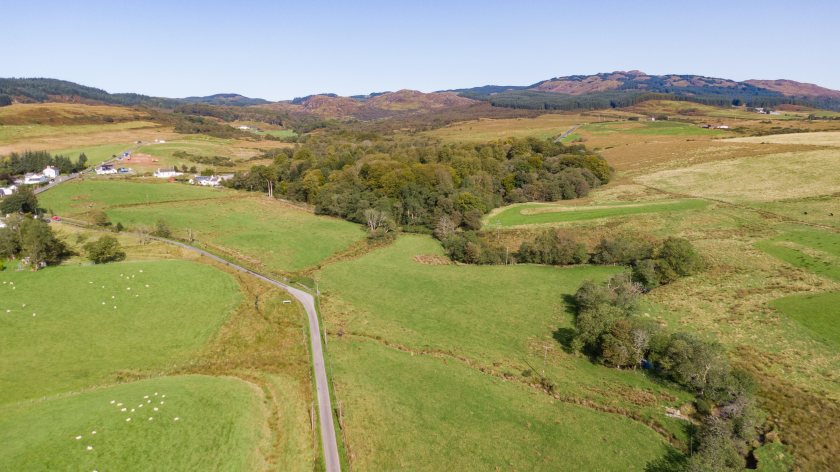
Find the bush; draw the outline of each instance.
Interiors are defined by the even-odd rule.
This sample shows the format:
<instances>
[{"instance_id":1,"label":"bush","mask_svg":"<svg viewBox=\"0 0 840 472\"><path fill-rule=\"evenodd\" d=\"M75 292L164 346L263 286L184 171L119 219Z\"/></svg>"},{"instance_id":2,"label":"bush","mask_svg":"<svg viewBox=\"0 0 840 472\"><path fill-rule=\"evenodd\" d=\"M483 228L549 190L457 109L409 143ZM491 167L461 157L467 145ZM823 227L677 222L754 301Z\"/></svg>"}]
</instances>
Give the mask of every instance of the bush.
<instances>
[{"instance_id":1,"label":"bush","mask_svg":"<svg viewBox=\"0 0 840 472\"><path fill-rule=\"evenodd\" d=\"M172 232L165 220L159 219L156 223L155 228L151 235L162 238L172 238Z\"/></svg>"},{"instance_id":2,"label":"bush","mask_svg":"<svg viewBox=\"0 0 840 472\"><path fill-rule=\"evenodd\" d=\"M88 255L88 259L97 264L119 261L126 259L126 253L122 250L119 242L115 237L108 235L104 235L95 241L85 244L84 248Z\"/></svg>"},{"instance_id":3,"label":"bush","mask_svg":"<svg viewBox=\"0 0 840 472\"><path fill-rule=\"evenodd\" d=\"M606 265L611 264L628 265L636 261L652 258L655 248L654 244L650 241L635 236L627 235L620 235L612 239L603 239L596 247L592 257L593 263Z\"/></svg>"}]
</instances>

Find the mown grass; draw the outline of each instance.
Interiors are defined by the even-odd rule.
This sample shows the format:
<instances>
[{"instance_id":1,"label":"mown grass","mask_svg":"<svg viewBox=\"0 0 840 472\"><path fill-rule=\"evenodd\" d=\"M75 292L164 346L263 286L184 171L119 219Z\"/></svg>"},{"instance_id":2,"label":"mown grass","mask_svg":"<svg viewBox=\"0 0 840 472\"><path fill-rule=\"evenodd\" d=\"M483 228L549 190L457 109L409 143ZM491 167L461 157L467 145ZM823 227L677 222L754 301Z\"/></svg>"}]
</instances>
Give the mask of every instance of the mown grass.
<instances>
[{"instance_id":1,"label":"mown grass","mask_svg":"<svg viewBox=\"0 0 840 472\"><path fill-rule=\"evenodd\" d=\"M228 275L207 266L185 261L154 261L117 263L95 266L61 266L34 272L0 272L0 404L76 390L112 381L126 373L142 371L152 372L170 368L185 361L210 339L241 300L235 281Z\"/></svg>"},{"instance_id":2,"label":"mown grass","mask_svg":"<svg viewBox=\"0 0 840 472\"><path fill-rule=\"evenodd\" d=\"M622 269L610 267L483 266L433 265L419 262L414 256L442 257L441 245L427 236L402 236L392 245L356 259L329 265L320 272L320 290L325 294L321 305L330 333L328 347L332 353L338 396L345 405L349 451L366 469L406 468L432 471L449 462L481 468L503 467L504 459L512 461L506 468L552 470L590 466L597 454L587 439L576 440L565 433L576 427L600 432L603 420L623 435L646 444L661 444L662 437L638 423L626 422L631 415L655 422L675 436L684 438L681 425L663 417L664 406L686 402L689 396L663 385L658 385L640 373L601 368L566 350L573 319L568 298L586 278L601 280ZM645 461L662 453L660 447L646 447L637 455L608 449L604 470L641 469ZM569 411L536 384L543 375L555 385L555 393L569 403L590 401L609 413ZM564 465L550 444L559 444L573 461ZM456 451L443 457L429 453L447 442ZM537 420L548 407L559 418ZM522 417L517 435L507 420ZM562 417L567 414L577 418L573 427Z\"/></svg>"},{"instance_id":3,"label":"mown grass","mask_svg":"<svg viewBox=\"0 0 840 472\"><path fill-rule=\"evenodd\" d=\"M795 320L809 331L811 336L836 348L840 349L840 293L825 293L821 294L793 296L781 298L773 301L770 305L785 315Z\"/></svg>"},{"instance_id":4,"label":"mown grass","mask_svg":"<svg viewBox=\"0 0 840 472\"><path fill-rule=\"evenodd\" d=\"M644 426L628 419L558 402L545 395L518 384L500 380L458 363L427 356L415 356L379 345L371 341L336 341L332 348L335 380L353 468L359 470L548 470L559 471L605 470L642 471L647 462L661 455L665 449L659 437Z\"/></svg>"},{"instance_id":5,"label":"mown grass","mask_svg":"<svg viewBox=\"0 0 840 472\"><path fill-rule=\"evenodd\" d=\"M672 212L699 209L706 207L709 202L695 199L656 202L645 204L622 204L600 205L595 207L564 205L557 203L530 203L513 205L493 214L486 219L486 226L512 226L571 222L595 219L627 216L650 213Z\"/></svg>"},{"instance_id":6,"label":"mown grass","mask_svg":"<svg viewBox=\"0 0 840 472\"><path fill-rule=\"evenodd\" d=\"M802 268L819 275L831 278L840 281L840 235L818 230L799 230L789 232L757 242L755 247L794 266Z\"/></svg>"},{"instance_id":7,"label":"mown grass","mask_svg":"<svg viewBox=\"0 0 840 472\"><path fill-rule=\"evenodd\" d=\"M83 215L93 210L99 210L126 205L149 204L185 200L198 200L230 197L236 193L218 189L152 180L140 181L120 179L86 178L82 180L71 181L55 187L38 196L40 206L58 215L71 216Z\"/></svg>"},{"instance_id":8,"label":"mown grass","mask_svg":"<svg viewBox=\"0 0 840 472\"><path fill-rule=\"evenodd\" d=\"M266 433L258 390L238 379L201 376L176 376L140 381L32 402L24 402L0 407L0 470L216 470L225 471L256 470L262 467L258 448Z\"/></svg>"},{"instance_id":9,"label":"mown grass","mask_svg":"<svg viewBox=\"0 0 840 472\"><path fill-rule=\"evenodd\" d=\"M269 135L280 138L293 137L298 135L295 131L288 129L283 129L279 130L263 130L256 133L262 135Z\"/></svg>"}]
</instances>

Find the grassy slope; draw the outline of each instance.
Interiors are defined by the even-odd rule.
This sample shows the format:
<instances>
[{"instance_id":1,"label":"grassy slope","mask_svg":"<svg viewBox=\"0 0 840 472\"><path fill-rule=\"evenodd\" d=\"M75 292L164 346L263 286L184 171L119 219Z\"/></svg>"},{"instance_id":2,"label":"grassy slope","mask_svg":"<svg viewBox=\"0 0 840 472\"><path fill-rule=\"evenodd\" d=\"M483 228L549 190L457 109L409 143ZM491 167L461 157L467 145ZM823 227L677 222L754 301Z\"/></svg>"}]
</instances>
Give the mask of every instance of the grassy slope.
<instances>
[{"instance_id":1,"label":"grassy slope","mask_svg":"<svg viewBox=\"0 0 840 472\"><path fill-rule=\"evenodd\" d=\"M69 216L82 214L93 210L125 205L167 202L171 201L222 198L230 196L232 192L223 192L212 188L169 183L160 181L132 182L120 179L94 179L67 182L38 196L40 205L56 214Z\"/></svg>"},{"instance_id":2,"label":"grassy slope","mask_svg":"<svg viewBox=\"0 0 840 472\"><path fill-rule=\"evenodd\" d=\"M0 272L0 397L0 404L73 390L112 380L116 372L165 369L184 361L210 338L241 299L234 281L231 277L210 267L184 261L160 261L156 262L117 263L99 266L76 266L58 267L36 272Z\"/></svg>"},{"instance_id":3,"label":"grassy slope","mask_svg":"<svg viewBox=\"0 0 840 472\"><path fill-rule=\"evenodd\" d=\"M216 378L204 376L179 376L140 381L36 402L25 402L0 408L0 470L72 470L101 470L213 470L226 471L255 470L261 466L257 449L265 428L258 393L246 383L230 378ZM121 412L117 402L136 412ZM146 396L154 402L147 404Z\"/></svg>"},{"instance_id":4,"label":"grassy slope","mask_svg":"<svg viewBox=\"0 0 840 472\"><path fill-rule=\"evenodd\" d=\"M538 203L517 204L504 209L487 218L486 225L491 226L510 226L569 222L623 216L628 216L646 213L670 212L704 208L709 203L701 200L679 200L642 204L618 204L591 208L584 206L565 206L559 203L542 204Z\"/></svg>"},{"instance_id":5,"label":"grassy slope","mask_svg":"<svg viewBox=\"0 0 840 472\"><path fill-rule=\"evenodd\" d=\"M820 340L840 349L840 293L824 293L822 294L787 297L775 300L771 303L773 307L795 320L807 329L814 338Z\"/></svg>"},{"instance_id":6,"label":"grassy slope","mask_svg":"<svg viewBox=\"0 0 840 472\"><path fill-rule=\"evenodd\" d=\"M100 124L68 125L14 125L4 126L0 128L0 142L7 143L22 141L35 138L59 135L79 135L112 131L132 130L146 128L154 128L159 126L155 123L146 121L129 121L131 122Z\"/></svg>"},{"instance_id":7,"label":"grassy slope","mask_svg":"<svg viewBox=\"0 0 840 472\"><path fill-rule=\"evenodd\" d=\"M277 202L273 202L255 194L168 183L151 183L123 180L88 180L84 182L63 185L40 196L42 206L62 215L83 215L92 209L105 209L114 223L120 222L127 226L140 225L152 226L162 218L173 228L176 237L187 238L187 229L191 229L198 242L209 245L213 249L263 265L268 269L284 272L301 270L315 265L354 242L364 238L364 232L356 225L342 220L314 215L310 212Z\"/></svg>"},{"instance_id":8,"label":"grassy slope","mask_svg":"<svg viewBox=\"0 0 840 472\"><path fill-rule=\"evenodd\" d=\"M561 395L587 399L606 406L627 409L657 420L680 436L680 425L663 420L663 404L679 404L680 393L654 384L637 373L599 368L582 358L566 353L554 337L571 326L571 315L564 299L586 278L605 278L619 269L598 267L560 268L525 265L505 267L489 267L421 264L412 259L416 255L441 255L440 245L428 237L403 236L393 245L355 260L327 266L321 273L321 290L327 294L322 304L329 329L350 337L330 339L338 392L346 409L349 447L360 462L375 469L405 467L415 469L440 469L456 456L458 463L487 467L492 463L504 468L503 458L511 458L518 468L555 469L562 466L550 445L554 440L584 465L597 456L612 464L608 469L640 468L644 461L661 453L659 447L639 451L640 456L611 450L607 458L589 444L572 441L566 415L576 416L576 427L602 432L603 420L612 425L613 432L644 444L656 444L660 439L655 433L618 415L589 412L579 414L555 404L557 419L541 420L552 398L528 385L534 381L532 367L543 371L556 384ZM515 434L507 420L521 415L543 423ZM456 453L444 457L428 453L445 443L461 445ZM385 343L416 354L396 353L372 343ZM514 380L512 385L496 388L499 376ZM451 406L459 399L469 404L460 408ZM442 412L434 411L438 402L448 405ZM503 418L496 432L492 418ZM471 421L460 421L461 416L473 417ZM521 453L536 450L541 456ZM494 376L479 374L479 368ZM383 372L394 372L382 380Z\"/></svg>"},{"instance_id":9,"label":"grassy slope","mask_svg":"<svg viewBox=\"0 0 840 472\"><path fill-rule=\"evenodd\" d=\"M131 148L133 144L127 143L112 143L93 146L77 147L67 149L63 149L51 151L52 154L64 155L76 161L80 154L83 153L88 157L87 165L91 167L95 166L115 156L119 156L124 152Z\"/></svg>"},{"instance_id":10,"label":"grassy slope","mask_svg":"<svg viewBox=\"0 0 840 472\"><path fill-rule=\"evenodd\" d=\"M810 229L787 232L774 237L756 243L757 248L773 256L790 264L807 270L816 274L831 278L836 280L840 280L840 240L840 235L817 230Z\"/></svg>"},{"instance_id":11,"label":"grassy slope","mask_svg":"<svg viewBox=\"0 0 840 472\"><path fill-rule=\"evenodd\" d=\"M445 363L438 359L413 356L366 341L342 342L334 350L335 375L341 394L354 468L361 470L584 470L641 470L646 462L662 454L664 448L657 436L640 424L623 418L553 401L548 397L517 384L501 381L455 362Z\"/></svg>"}]
</instances>

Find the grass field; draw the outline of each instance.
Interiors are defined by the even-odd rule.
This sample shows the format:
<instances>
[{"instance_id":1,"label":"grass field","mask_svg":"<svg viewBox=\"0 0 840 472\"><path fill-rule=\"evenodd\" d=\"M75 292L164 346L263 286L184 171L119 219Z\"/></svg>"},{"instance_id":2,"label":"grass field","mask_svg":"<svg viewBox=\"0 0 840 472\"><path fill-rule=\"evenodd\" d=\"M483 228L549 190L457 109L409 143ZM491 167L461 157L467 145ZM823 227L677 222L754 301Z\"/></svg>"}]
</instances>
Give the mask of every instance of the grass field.
<instances>
[{"instance_id":1,"label":"grass field","mask_svg":"<svg viewBox=\"0 0 840 472\"><path fill-rule=\"evenodd\" d=\"M119 179L87 178L64 183L38 196L40 205L56 214L67 216L84 214L92 210L99 210L127 205L150 204L186 200L199 200L219 198L230 198L237 193L218 189L152 180L140 181Z\"/></svg>"},{"instance_id":2,"label":"grass field","mask_svg":"<svg viewBox=\"0 0 840 472\"><path fill-rule=\"evenodd\" d=\"M501 267L438 265L420 262L442 258L440 244L428 237L402 236L393 245L356 259L327 266L320 273L322 308L330 334L328 344L336 371L336 388L344 406L349 447L361 468L437 470L452 461L464 467L563 470L588 468L598 456L608 470L641 470L646 460L661 455L662 438L639 423L627 421L627 411L652 420L681 438L682 426L662 416L664 406L687 400L682 393L654 383L638 373L599 368L583 358L567 352L561 341L572 325L567 299L586 278L602 279L621 269L609 267L557 268L527 265ZM604 421L612 424L615 431L651 446L635 452L593 449L587 439L574 440L569 428L581 428L597 435L608 435ZM565 402L561 402L532 385L543 374L553 382ZM623 412L611 415L565 405L578 399ZM562 440L565 453L574 460L564 465L561 456L547 453L549 443ZM457 449L444 455L429 453L445 443ZM514 417L530 428L512 434Z\"/></svg>"},{"instance_id":3,"label":"grass field","mask_svg":"<svg viewBox=\"0 0 840 472\"><path fill-rule=\"evenodd\" d=\"M502 227L541 224L561 223L595 219L628 216L649 213L674 212L697 209L701 209L707 206L708 202L701 200L675 200L647 203L628 203L605 205L574 206L557 203L534 203L518 204L503 208L486 218L486 227Z\"/></svg>"},{"instance_id":4,"label":"grass field","mask_svg":"<svg viewBox=\"0 0 840 472\"><path fill-rule=\"evenodd\" d=\"M92 167L110 159L114 156L119 156L124 152L130 149L133 145L130 143L116 143L114 144L106 144L94 146L80 147L67 149L53 150L49 151L53 154L63 155L71 158L75 161L82 152L88 157L87 166Z\"/></svg>"},{"instance_id":5,"label":"grass field","mask_svg":"<svg viewBox=\"0 0 840 472\"><path fill-rule=\"evenodd\" d=\"M802 268L814 273L840 281L840 235L818 230L799 230L785 233L756 243L757 248L792 265Z\"/></svg>"},{"instance_id":6,"label":"grass field","mask_svg":"<svg viewBox=\"0 0 840 472\"><path fill-rule=\"evenodd\" d=\"M749 137L732 139L735 142L760 143L791 144L840 147L840 131L827 131L823 132L796 133L786 134L781 134L766 136Z\"/></svg>"},{"instance_id":7,"label":"grass field","mask_svg":"<svg viewBox=\"0 0 840 472\"><path fill-rule=\"evenodd\" d=\"M134 372L170 369L196 352L219 328L241 299L234 281L231 277L210 267L186 261L158 261L117 263L98 266L74 266L58 267L36 272L0 272L0 404L76 390L107 382Z\"/></svg>"},{"instance_id":8,"label":"grass field","mask_svg":"<svg viewBox=\"0 0 840 472\"><path fill-rule=\"evenodd\" d=\"M84 124L95 124L119 121L136 121L149 118L146 112L126 107L103 105L88 105L72 103L53 103L23 104L17 103L10 106L0 107L0 125L23 125L44 124L61 125Z\"/></svg>"},{"instance_id":9,"label":"grass field","mask_svg":"<svg viewBox=\"0 0 840 472\"><path fill-rule=\"evenodd\" d=\"M118 123L75 125L10 125L0 127L0 143L12 143L45 137L61 135L80 135L113 131L119 131L158 127L156 123L145 121L129 121L131 122Z\"/></svg>"},{"instance_id":10,"label":"grass field","mask_svg":"<svg viewBox=\"0 0 840 472\"><path fill-rule=\"evenodd\" d=\"M705 163L687 167L662 171L635 178L638 182L668 191L735 202L766 202L834 194L840 187L840 162L835 151L820 150L814 151L774 154Z\"/></svg>"},{"instance_id":11,"label":"grass field","mask_svg":"<svg viewBox=\"0 0 840 472\"><path fill-rule=\"evenodd\" d=\"M840 292L811 295L785 297L774 301L770 304L785 315L795 320L809 331L813 337L840 350Z\"/></svg>"},{"instance_id":12,"label":"grass field","mask_svg":"<svg viewBox=\"0 0 840 472\"><path fill-rule=\"evenodd\" d=\"M593 123L585 125L579 129L578 133L585 137L587 134L598 135L623 134L633 136L655 136L678 137L702 137L704 136L713 137L725 135L724 131L712 129L705 129L693 124L674 121L639 121L635 122L627 121L622 122L615 122Z\"/></svg>"},{"instance_id":13,"label":"grass field","mask_svg":"<svg viewBox=\"0 0 840 472\"><path fill-rule=\"evenodd\" d=\"M427 132L426 134L448 142L488 142L511 137L522 138L526 137L549 138L559 135L576 125L590 121L592 118L584 117L579 114L547 114L534 118L496 119L484 119L455 123L448 126Z\"/></svg>"},{"instance_id":14,"label":"grass field","mask_svg":"<svg viewBox=\"0 0 840 472\"><path fill-rule=\"evenodd\" d=\"M118 221L129 227L140 225L153 226L158 219L164 219L175 231L175 237L187 237L187 230L191 229L198 244L206 244L211 248L279 272L299 271L316 265L333 254L364 238L366 234L356 225L342 220L314 215L306 211L268 200L260 195L247 198L227 198L214 200L212 206L200 201L144 206L137 206L107 209L107 213L114 222Z\"/></svg>"},{"instance_id":15,"label":"grass field","mask_svg":"<svg viewBox=\"0 0 840 472\"><path fill-rule=\"evenodd\" d=\"M341 341L340 347L334 347L336 383L340 393L353 468L359 470L541 470L564 471L602 470L641 471L646 463L664 453L664 445L656 434L639 423L624 418L554 401L549 397L514 383L502 381L460 364L424 356L414 356L367 341Z\"/></svg>"},{"instance_id":16,"label":"grass field","mask_svg":"<svg viewBox=\"0 0 840 472\"><path fill-rule=\"evenodd\" d=\"M212 470L227 471L256 470L263 467L259 449L265 440L266 428L259 391L246 383L237 379L200 376L176 376L140 381L32 402L24 402L0 407L0 470Z\"/></svg>"},{"instance_id":17,"label":"grass field","mask_svg":"<svg viewBox=\"0 0 840 472\"><path fill-rule=\"evenodd\" d=\"M298 135L295 131L288 129L283 129L279 130L263 130L256 133L262 135L269 135L280 138L293 137Z\"/></svg>"}]
</instances>

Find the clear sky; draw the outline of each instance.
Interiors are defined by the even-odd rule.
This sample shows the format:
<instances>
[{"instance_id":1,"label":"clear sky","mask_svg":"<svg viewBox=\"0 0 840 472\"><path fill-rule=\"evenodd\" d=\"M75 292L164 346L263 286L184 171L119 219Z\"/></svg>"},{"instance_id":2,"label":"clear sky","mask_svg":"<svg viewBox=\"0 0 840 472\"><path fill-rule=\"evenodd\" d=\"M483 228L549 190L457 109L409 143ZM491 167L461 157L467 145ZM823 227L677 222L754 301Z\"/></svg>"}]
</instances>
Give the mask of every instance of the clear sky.
<instances>
[{"instance_id":1,"label":"clear sky","mask_svg":"<svg viewBox=\"0 0 840 472\"><path fill-rule=\"evenodd\" d=\"M1 0L0 23L4 45L0 59L0 77L53 77L114 91L173 97L229 92L275 100L326 92L348 95L407 88L429 91L491 84L525 85L556 76L637 69L653 74L676 73L697 74L742 80L786 78L840 89L840 1L807 1L743 0L690 2L670 1L537 1L501 2L493 0L355 1L351 2L240 0L169 1L151 0L69 1Z\"/></svg>"}]
</instances>

